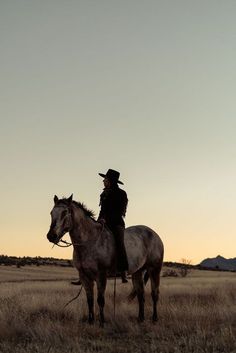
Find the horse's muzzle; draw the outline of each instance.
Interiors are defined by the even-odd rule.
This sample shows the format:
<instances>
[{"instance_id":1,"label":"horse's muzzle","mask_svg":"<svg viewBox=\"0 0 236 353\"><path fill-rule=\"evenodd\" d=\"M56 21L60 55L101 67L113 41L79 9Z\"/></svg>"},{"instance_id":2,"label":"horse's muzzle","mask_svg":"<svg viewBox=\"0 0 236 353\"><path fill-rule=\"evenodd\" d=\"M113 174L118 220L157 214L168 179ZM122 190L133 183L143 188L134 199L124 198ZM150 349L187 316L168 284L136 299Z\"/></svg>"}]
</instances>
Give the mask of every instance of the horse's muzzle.
<instances>
[{"instance_id":1,"label":"horse's muzzle","mask_svg":"<svg viewBox=\"0 0 236 353\"><path fill-rule=\"evenodd\" d=\"M50 242L55 243L55 242L57 239L57 235L50 230L49 231L47 234L47 238Z\"/></svg>"}]
</instances>

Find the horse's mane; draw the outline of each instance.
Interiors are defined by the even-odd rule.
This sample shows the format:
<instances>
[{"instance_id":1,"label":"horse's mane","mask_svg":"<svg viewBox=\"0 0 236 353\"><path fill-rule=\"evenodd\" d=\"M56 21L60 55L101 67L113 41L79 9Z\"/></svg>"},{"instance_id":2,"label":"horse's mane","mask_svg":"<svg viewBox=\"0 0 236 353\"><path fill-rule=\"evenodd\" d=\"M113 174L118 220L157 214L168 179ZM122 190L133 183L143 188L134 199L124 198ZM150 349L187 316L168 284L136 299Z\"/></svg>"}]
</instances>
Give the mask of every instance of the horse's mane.
<instances>
[{"instance_id":1,"label":"horse's mane","mask_svg":"<svg viewBox=\"0 0 236 353\"><path fill-rule=\"evenodd\" d=\"M74 201L72 201L74 205L78 208L82 209L84 211L85 215L89 217L94 220L95 220L95 212L92 210L88 209L86 205L83 203L79 202L72 200ZM67 198L63 198L58 201L58 203L62 203L68 205L69 205L68 202Z\"/></svg>"},{"instance_id":2,"label":"horse's mane","mask_svg":"<svg viewBox=\"0 0 236 353\"><path fill-rule=\"evenodd\" d=\"M75 201L73 201L73 204L77 207L83 210L86 216L87 216L93 219L94 221L95 219L95 212L92 210L88 209L86 205L83 203Z\"/></svg>"}]
</instances>

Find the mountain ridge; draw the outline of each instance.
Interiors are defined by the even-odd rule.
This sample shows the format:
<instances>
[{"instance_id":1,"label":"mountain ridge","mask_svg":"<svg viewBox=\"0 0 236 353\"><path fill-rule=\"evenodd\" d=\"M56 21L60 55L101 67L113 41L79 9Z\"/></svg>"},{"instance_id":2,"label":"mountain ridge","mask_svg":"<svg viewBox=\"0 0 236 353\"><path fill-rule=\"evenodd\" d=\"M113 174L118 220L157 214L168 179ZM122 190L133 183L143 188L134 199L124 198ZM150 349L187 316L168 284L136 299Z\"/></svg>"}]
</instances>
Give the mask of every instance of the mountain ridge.
<instances>
[{"instance_id":1,"label":"mountain ridge","mask_svg":"<svg viewBox=\"0 0 236 353\"><path fill-rule=\"evenodd\" d=\"M207 258L203 260L200 264L201 267L208 268L224 270L232 271L236 271L236 257L227 259L220 255L218 255L214 258Z\"/></svg>"}]
</instances>

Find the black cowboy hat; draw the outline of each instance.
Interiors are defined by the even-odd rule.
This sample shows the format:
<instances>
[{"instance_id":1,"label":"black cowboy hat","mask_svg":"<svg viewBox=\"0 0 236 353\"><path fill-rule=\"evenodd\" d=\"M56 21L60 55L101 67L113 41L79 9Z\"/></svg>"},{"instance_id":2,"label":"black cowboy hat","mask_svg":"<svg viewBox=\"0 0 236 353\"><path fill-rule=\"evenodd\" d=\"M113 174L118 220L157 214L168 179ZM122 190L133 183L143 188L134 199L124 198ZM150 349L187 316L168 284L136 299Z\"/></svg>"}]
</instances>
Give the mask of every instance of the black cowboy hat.
<instances>
[{"instance_id":1,"label":"black cowboy hat","mask_svg":"<svg viewBox=\"0 0 236 353\"><path fill-rule=\"evenodd\" d=\"M109 169L106 174L99 173L100 176L105 178L105 177L114 182L118 182L116 183L124 185L123 182L119 181L120 172L119 174L119 172L112 169Z\"/></svg>"}]
</instances>

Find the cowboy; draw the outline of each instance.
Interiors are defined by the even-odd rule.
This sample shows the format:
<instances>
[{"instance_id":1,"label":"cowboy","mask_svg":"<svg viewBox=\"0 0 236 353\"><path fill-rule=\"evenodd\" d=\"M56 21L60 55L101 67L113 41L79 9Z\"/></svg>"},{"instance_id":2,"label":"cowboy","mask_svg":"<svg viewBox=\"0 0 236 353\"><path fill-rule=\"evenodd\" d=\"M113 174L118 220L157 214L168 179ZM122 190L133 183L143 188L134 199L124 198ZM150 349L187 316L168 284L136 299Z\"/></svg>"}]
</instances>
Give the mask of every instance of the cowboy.
<instances>
[{"instance_id":1,"label":"cowboy","mask_svg":"<svg viewBox=\"0 0 236 353\"><path fill-rule=\"evenodd\" d=\"M128 262L125 248L124 243L124 236L125 224L124 219L126 212L128 201L127 195L125 191L119 188L118 184L124 185L119 179L120 174L117 170L109 169L106 174L99 173L100 176L104 178L103 182L104 184L104 189L100 197L100 205L101 209L99 214L98 221L107 225L114 235L117 253L117 271L121 273L122 282L127 284L126 272L128 269Z\"/></svg>"}]
</instances>

